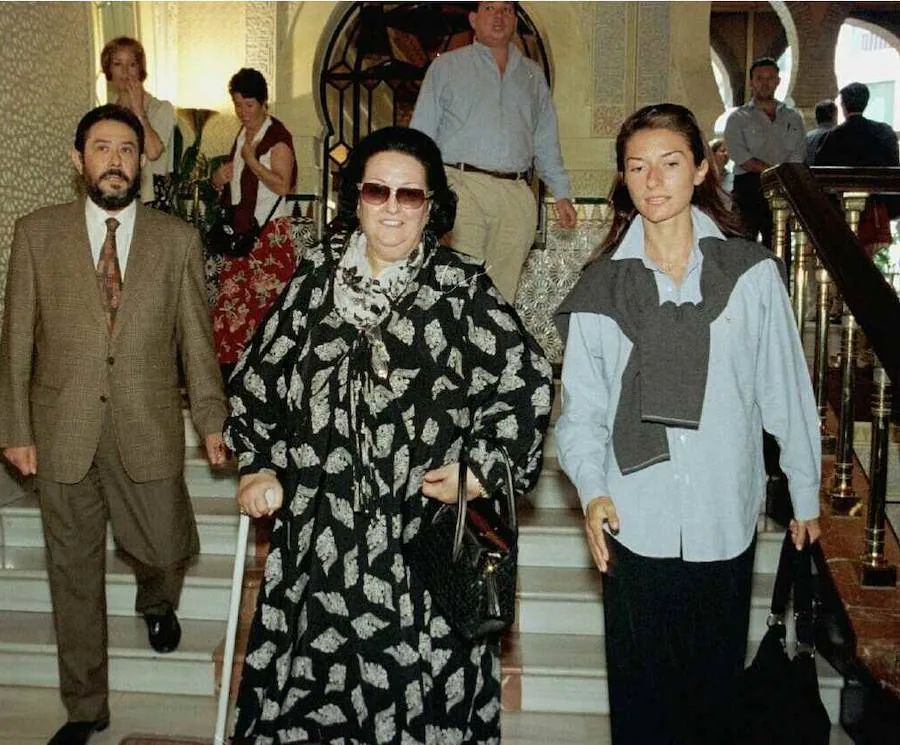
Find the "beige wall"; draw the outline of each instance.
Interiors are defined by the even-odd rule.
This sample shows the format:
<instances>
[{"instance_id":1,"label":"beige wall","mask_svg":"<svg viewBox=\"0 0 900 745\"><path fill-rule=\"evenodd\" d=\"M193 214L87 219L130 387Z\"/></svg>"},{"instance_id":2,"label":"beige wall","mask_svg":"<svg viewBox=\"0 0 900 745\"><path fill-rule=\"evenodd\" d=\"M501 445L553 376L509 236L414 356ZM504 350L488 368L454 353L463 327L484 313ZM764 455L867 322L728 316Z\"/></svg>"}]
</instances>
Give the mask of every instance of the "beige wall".
<instances>
[{"instance_id":1,"label":"beige wall","mask_svg":"<svg viewBox=\"0 0 900 745\"><path fill-rule=\"evenodd\" d=\"M87 3L19 3L1 2L0 7L0 109L3 118L0 127L0 287L4 287L14 223L17 218L42 206L69 200L74 196L72 167L68 155L77 121L90 108L92 99L91 30L89 7Z\"/></svg>"}]
</instances>

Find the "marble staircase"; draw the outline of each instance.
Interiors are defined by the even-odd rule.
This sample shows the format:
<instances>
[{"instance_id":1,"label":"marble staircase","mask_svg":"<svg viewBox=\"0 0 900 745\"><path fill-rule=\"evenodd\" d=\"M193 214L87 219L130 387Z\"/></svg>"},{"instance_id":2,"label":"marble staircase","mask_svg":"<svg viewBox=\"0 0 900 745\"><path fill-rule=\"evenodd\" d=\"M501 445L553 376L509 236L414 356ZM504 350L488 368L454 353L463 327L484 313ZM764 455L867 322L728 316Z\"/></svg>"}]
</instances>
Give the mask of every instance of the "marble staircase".
<instances>
[{"instance_id":1,"label":"marble staircase","mask_svg":"<svg viewBox=\"0 0 900 745\"><path fill-rule=\"evenodd\" d=\"M596 719L602 728L608 710L603 643L602 594L600 580L584 541L582 519L574 489L557 466L551 426L542 473L537 488L524 499L520 519L520 576L516 625L503 641L503 703L508 712L547 712L557 716L571 715L573 725ZM216 690L215 651L223 639L238 519L233 500L235 475L232 469L214 473L205 461L189 420L186 477L200 530L202 554L187 575L179 613L185 635L179 650L169 655L156 655L148 648L143 622L133 612L135 589L134 577L109 544L107 572L111 688L115 691L188 695L211 698ZM0 472L0 686L54 687L58 685L54 638L39 512L35 496L12 478ZM756 562L750 638L751 648L762 638L781 535L761 518ZM823 660L818 661L822 696L833 722L837 722L842 680Z\"/></svg>"}]
</instances>

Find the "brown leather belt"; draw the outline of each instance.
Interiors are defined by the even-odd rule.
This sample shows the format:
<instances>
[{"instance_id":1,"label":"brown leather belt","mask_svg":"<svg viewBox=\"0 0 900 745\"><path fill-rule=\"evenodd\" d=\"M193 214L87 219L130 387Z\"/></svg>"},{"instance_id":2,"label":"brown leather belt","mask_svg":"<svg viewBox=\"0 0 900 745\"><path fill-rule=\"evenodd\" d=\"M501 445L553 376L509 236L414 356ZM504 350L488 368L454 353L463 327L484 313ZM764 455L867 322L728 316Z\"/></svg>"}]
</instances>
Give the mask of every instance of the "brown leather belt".
<instances>
[{"instance_id":1,"label":"brown leather belt","mask_svg":"<svg viewBox=\"0 0 900 745\"><path fill-rule=\"evenodd\" d=\"M503 172L479 168L469 164L460 162L458 163L446 163L443 165L465 172L470 172L484 174L497 178L507 180L527 179L527 171L523 172Z\"/></svg>"}]
</instances>

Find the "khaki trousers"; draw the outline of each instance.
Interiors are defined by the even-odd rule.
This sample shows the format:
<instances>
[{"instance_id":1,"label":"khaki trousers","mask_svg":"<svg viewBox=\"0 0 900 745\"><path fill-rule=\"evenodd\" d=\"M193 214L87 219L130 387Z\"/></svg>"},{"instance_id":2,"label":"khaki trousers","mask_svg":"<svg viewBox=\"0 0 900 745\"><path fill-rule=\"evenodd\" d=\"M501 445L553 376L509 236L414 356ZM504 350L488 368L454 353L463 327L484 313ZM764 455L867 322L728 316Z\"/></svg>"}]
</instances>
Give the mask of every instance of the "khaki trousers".
<instances>
[{"instance_id":1,"label":"khaki trousers","mask_svg":"<svg viewBox=\"0 0 900 745\"><path fill-rule=\"evenodd\" d=\"M95 459L83 481L71 485L36 478L47 554L47 563L57 641L61 696L70 721L108 719L108 669L105 571L107 521L111 523L116 545L135 570L138 586L136 602L137 613L162 612L168 606L177 608L187 561L199 552L199 536L183 476L141 483L132 481L125 471L117 450L112 422L107 410Z\"/></svg>"},{"instance_id":2,"label":"khaki trousers","mask_svg":"<svg viewBox=\"0 0 900 745\"><path fill-rule=\"evenodd\" d=\"M525 180L506 180L483 174L446 168L448 179L459 200L454 228L447 243L458 251L483 260L488 274L507 301L513 304L521 272L535 238L537 218L537 209L533 193Z\"/></svg>"}]
</instances>

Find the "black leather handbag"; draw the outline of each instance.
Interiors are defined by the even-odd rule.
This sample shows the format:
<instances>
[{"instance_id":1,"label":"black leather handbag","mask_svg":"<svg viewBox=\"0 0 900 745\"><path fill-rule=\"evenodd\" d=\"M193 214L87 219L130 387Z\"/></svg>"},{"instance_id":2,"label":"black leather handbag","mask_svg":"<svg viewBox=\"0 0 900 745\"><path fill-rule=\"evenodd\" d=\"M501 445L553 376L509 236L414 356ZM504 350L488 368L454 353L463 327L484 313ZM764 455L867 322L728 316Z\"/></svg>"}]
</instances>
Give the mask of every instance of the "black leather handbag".
<instances>
[{"instance_id":1,"label":"black leather handbag","mask_svg":"<svg viewBox=\"0 0 900 745\"><path fill-rule=\"evenodd\" d=\"M254 217L249 232L237 232L234 227L234 206L222 207L222 218L211 227L207 233L206 241L208 249L211 254L228 257L243 257L250 254L263 228L271 219L283 198L279 196L262 225L258 224Z\"/></svg>"},{"instance_id":2,"label":"black leather handbag","mask_svg":"<svg viewBox=\"0 0 900 745\"><path fill-rule=\"evenodd\" d=\"M514 486L508 455L502 450L506 469L505 492L498 501L501 514L497 514L495 500L485 497L466 501L467 461L464 454L460 455L457 503L451 504L439 503L403 551L412 573L421 580L431 595L433 601L455 631L465 639L474 641L495 635L510 627L514 619L517 560L517 529Z\"/></svg>"},{"instance_id":3,"label":"black leather handbag","mask_svg":"<svg viewBox=\"0 0 900 745\"><path fill-rule=\"evenodd\" d=\"M831 723L820 697L815 662L814 627L815 621L812 597L811 546L807 544L801 552L795 548L788 531L783 542L774 587L767 631L750 666L745 670L739 687L740 705L734 720L735 730L733 742L742 745L828 745ZM786 646L785 614L792 587L797 646L793 659L789 656Z\"/></svg>"}]
</instances>

